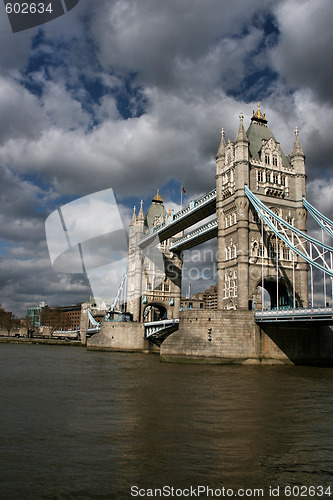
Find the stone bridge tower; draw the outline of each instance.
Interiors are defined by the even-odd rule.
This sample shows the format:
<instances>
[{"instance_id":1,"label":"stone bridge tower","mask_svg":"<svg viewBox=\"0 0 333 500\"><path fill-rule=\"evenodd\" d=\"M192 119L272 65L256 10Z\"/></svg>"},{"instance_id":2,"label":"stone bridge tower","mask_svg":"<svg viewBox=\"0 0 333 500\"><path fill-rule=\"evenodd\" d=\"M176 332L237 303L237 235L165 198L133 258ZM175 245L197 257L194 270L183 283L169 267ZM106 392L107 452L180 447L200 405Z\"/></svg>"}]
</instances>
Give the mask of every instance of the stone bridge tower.
<instances>
[{"instance_id":1,"label":"stone bridge tower","mask_svg":"<svg viewBox=\"0 0 333 500\"><path fill-rule=\"evenodd\" d=\"M235 142L225 141L223 129L222 136L216 159L216 183L217 189L216 208L218 223L218 309L251 309L255 304L256 308L283 306L291 305L308 306L307 263L297 256L262 223L251 206L245 194L244 188L245 184L269 208L281 217L302 231L306 231L306 212L301 201L306 189L305 157L299 141L297 128L293 150L290 156L285 155L267 124L267 120L258 103L258 110L254 112L248 130L245 132L242 113Z\"/></svg>"},{"instance_id":2,"label":"stone bridge tower","mask_svg":"<svg viewBox=\"0 0 333 500\"><path fill-rule=\"evenodd\" d=\"M140 209L137 215L134 211L129 230L128 278L127 287L127 311L133 314L133 321L146 322L162 319L177 318L179 313L181 290L181 272L182 262L179 256L169 251L170 241L153 240L149 247L142 250L138 245L139 241L155 227L167 221L168 217L171 217L171 212L167 213L164 206L162 198L157 191L146 214L144 214L142 200Z\"/></svg>"}]
</instances>

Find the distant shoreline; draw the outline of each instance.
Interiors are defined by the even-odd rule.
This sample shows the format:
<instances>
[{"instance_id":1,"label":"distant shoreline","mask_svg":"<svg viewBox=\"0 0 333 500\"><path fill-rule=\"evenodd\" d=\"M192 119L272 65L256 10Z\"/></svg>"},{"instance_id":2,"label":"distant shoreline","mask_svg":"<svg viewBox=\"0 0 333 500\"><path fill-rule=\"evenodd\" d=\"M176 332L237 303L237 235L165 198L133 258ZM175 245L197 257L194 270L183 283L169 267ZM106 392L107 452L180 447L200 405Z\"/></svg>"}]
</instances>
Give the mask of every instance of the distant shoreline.
<instances>
[{"instance_id":1,"label":"distant shoreline","mask_svg":"<svg viewBox=\"0 0 333 500\"><path fill-rule=\"evenodd\" d=\"M74 340L70 340L48 339L37 339L29 338L9 337L0 337L0 343L14 343L33 344L37 344L60 345L64 345L81 346L86 347L80 342L82 341Z\"/></svg>"}]
</instances>

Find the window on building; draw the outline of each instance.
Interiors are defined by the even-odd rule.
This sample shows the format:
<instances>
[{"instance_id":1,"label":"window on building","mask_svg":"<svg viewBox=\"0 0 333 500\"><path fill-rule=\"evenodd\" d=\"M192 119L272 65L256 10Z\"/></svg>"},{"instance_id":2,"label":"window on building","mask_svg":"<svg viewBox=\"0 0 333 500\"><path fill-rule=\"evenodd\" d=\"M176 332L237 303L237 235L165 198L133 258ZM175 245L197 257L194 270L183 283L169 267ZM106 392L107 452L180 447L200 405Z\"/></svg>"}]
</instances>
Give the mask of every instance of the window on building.
<instances>
[{"instance_id":1,"label":"window on building","mask_svg":"<svg viewBox=\"0 0 333 500\"><path fill-rule=\"evenodd\" d=\"M273 164L273 166L278 166L278 160L277 156L273 156L272 162Z\"/></svg>"},{"instance_id":2,"label":"window on building","mask_svg":"<svg viewBox=\"0 0 333 500\"><path fill-rule=\"evenodd\" d=\"M290 249L288 247L284 247L283 250L283 259L286 260L290 260Z\"/></svg>"},{"instance_id":3,"label":"window on building","mask_svg":"<svg viewBox=\"0 0 333 500\"><path fill-rule=\"evenodd\" d=\"M274 184L278 184L279 182L279 178L278 174L274 173L273 176L273 182Z\"/></svg>"},{"instance_id":4,"label":"window on building","mask_svg":"<svg viewBox=\"0 0 333 500\"><path fill-rule=\"evenodd\" d=\"M258 182L264 182L264 172L262 171L258 171L257 176Z\"/></svg>"},{"instance_id":5,"label":"window on building","mask_svg":"<svg viewBox=\"0 0 333 500\"><path fill-rule=\"evenodd\" d=\"M285 176L281 176L281 185L284 186L286 185L286 181Z\"/></svg>"},{"instance_id":6,"label":"window on building","mask_svg":"<svg viewBox=\"0 0 333 500\"><path fill-rule=\"evenodd\" d=\"M274 244L270 244L268 248L268 257L271 259L275 259L276 257L276 246Z\"/></svg>"},{"instance_id":7,"label":"window on building","mask_svg":"<svg viewBox=\"0 0 333 500\"><path fill-rule=\"evenodd\" d=\"M255 210L253 213L252 211L252 218L253 222L258 223L260 219L258 214Z\"/></svg>"},{"instance_id":8,"label":"window on building","mask_svg":"<svg viewBox=\"0 0 333 500\"><path fill-rule=\"evenodd\" d=\"M269 154L265 154L265 162L266 164L270 164L270 158Z\"/></svg>"}]
</instances>

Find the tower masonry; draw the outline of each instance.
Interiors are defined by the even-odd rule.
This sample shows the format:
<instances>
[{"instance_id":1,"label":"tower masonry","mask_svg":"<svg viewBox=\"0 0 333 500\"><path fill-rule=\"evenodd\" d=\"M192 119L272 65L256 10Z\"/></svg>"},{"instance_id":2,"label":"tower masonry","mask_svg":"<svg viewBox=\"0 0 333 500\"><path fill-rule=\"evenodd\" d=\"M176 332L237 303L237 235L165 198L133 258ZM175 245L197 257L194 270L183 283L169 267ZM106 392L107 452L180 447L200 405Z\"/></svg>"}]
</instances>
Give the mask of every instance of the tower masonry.
<instances>
[{"instance_id":1,"label":"tower masonry","mask_svg":"<svg viewBox=\"0 0 333 500\"><path fill-rule=\"evenodd\" d=\"M303 206L302 199L305 194L305 158L296 128L293 152L286 156L269 127L268 123L258 104L258 110L254 112L248 130L244 130L243 117L241 113L238 132L234 142L226 141L223 129L221 139L216 158L216 210L218 222L218 309L246 309L294 305L300 307L308 305L307 263L295 254L261 221L249 202L244 190L245 184L271 210L295 227L306 232L306 212Z\"/></svg>"},{"instance_id":2,"label":"tower masonry","mask_svg":"<svg viewBox=\"0 0 333 500\"><path fill-rule=\"evenodd\" d=\"M128 278L127 291L127 311L133 314L133 321L146 322L164 319L177 318L179 313L181 290L181 274L182 262L180 256L168 251L172 239L159 242L158 235L149 247L142 250L138 244L141 239L155 228L162 224L167 223L171 216L171 211L167 212L158 190L146 214L144 214L142 200L140 209L138 214L134 211L129 230Z\"/></svg>"}]
</instances>

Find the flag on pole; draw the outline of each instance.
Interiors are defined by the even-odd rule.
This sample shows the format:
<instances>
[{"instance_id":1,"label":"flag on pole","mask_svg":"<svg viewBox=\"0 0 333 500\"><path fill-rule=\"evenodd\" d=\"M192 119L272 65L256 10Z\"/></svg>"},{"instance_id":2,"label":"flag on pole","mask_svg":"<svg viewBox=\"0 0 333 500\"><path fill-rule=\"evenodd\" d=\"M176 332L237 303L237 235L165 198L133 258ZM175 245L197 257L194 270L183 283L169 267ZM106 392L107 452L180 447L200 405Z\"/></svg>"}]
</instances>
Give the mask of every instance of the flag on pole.
<instances>
[{"instance_id":1,"label":"flag on pole","mask_svg":"<svg viewBox=\"0 0 333 500\"><path fill-rule=\"evenodd\" d=\"M186 192L183 186L181 186L180 195L181 200L179 201L181 201L180 206L182 210L183 202L183 193L186 194Z\"/></svg>"}]
</instances>

